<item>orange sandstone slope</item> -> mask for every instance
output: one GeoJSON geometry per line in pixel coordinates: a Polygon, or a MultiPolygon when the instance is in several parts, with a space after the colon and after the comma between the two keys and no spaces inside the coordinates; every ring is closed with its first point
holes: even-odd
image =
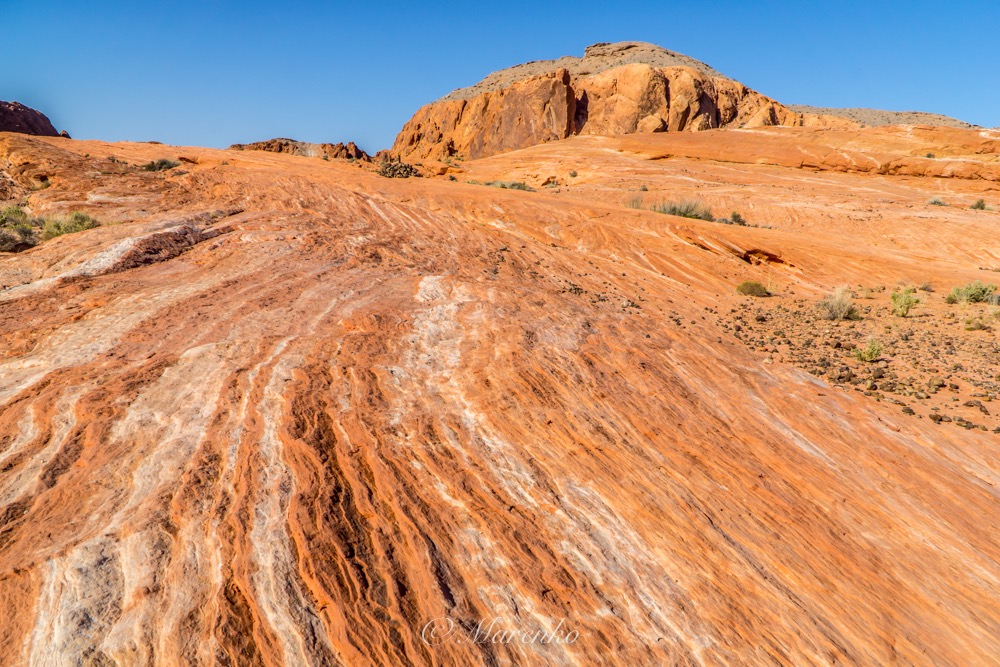
{"type": "MultiPolygon", "coordinates": [[[[975,198],[998,201],[995,134],[906,128],[838,134],[795,127],[762,130],[571,139],[462,165],[461,179],[385,179],[351,165],[290,155],[0,135],[6,187],[38,216],[82,210],[111,225],[59,237],[0,263],[0,664],[313,665],[626,665],[841,664],[988,665],[1000,654],[997,434],[929,422],[747,345],[725,321],[729,313],[784,308],[843,283],[930,279],[940,286],[993,276],[978,267],[1000,267],[996,212],[967,209],[975,198]],[[628,207],[693,194],[720,210],[740,209],[759,229],[684,219],[628,207]],[[572,642],[473,641],[478,622],[509,630],[577,632],[572,642]],[[753,303],[732,291],[743,278],[769,281],[777,297],[753,303]],[[499,179],[526,181],[541,188],[530,193],[463,183],[499,179]],[[130,166],[162,158],[184,158],[180,168],[149,174],[130,166]],[[947,174],[919,167],[930,153],[954,156],[947,174]],[[943,196],[953,207],[927,207],[930,196],[943,196]]],[[[939,296],[926,304],[929,323],[947,310],[939,296]]],[[[846,338],[865,334],[852,323],[837,329],[846,338]]]]}

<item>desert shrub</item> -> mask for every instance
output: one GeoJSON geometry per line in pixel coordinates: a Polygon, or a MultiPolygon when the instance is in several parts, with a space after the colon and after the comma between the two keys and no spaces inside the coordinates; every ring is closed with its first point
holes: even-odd
{"type": "Polygon", "coordinates": [[[0,252],[18,252],[37,245],[37,236],[34,229],[26,225],[18,225],[9,227],[0,227],[0,252]]]}
{"type": "Polygon", "coordinates": [[[935,154],[931,153],[926,153],[925,156],[926,158],[933,159],[935,158],[935,154]]]}
{"type": "Polygon", "coordinates": [[[98,221],[91,217],[81,212],[75,212],[67,218],[63,219],[50,219],[45,222],[41,234],[41,240],[46,241],[65,234],[74,233],[94,228],[100,225],[98,221]]]}
{"type": "Polygon", "coordinates": [[[855,358],[859,361],[869,363],[873,362],[880,358],[884,349],[883,344],[875,338],[869,339],[864,347],[855,348],[854,353],[855,358]]]}
{"type": "Polygon", "coordinates": [[[927,204],[937,206],[945,206],[947,205],[944,201],[937,197],[935,197],[928,200],[927,204]]]}
{"type": "Polygon", "coordinates": [[[18,252],[37,245],[38,241],[37,229],[41,224],[40,220],[33,219],[22,209],[17,206],[9,206],[0,211],[0,252],[18,252]]]}
{"type": "Polygon", "coordinates": [[[714,220],[711,211],[700,202],[691,200],[687,200],[676,202],[666,202],[654,205],[651,210],[660,213],[694,219],[698,219],[710,221],[714,220]]]}
{"type": "Polygon", "coordinates": [[[858,313],[853,301],[853,295],[849,287],[839,287],[820,301],[819,305],[822,316],[830,320],[848,320],[859,319],[858,313]]]}
{"type": "Polygon", "coordinates": [[[577,177],[578,173],[576,170],[573,170],[569,172],[569,176],[574,178],[577,177]]]}
{"type": "Polygon", "coordinates": [[[769,290],[761,283],[757,281],[743,281],[736,288],[736,292],[739,294],[757,297],[765,297],[770,295],[769,290]]]}
{"type": "Polygon", "coordinates": [[[639,189],[641,192],[645,192],[648,191],[648,187],[644,184],[642,185],[641,185],[639,189]]]}
{"type": "Polygon", "coordinates": [[[743,226],[749,226],[749,225],[743,216],[737,212],[732,212],[730,217],[720,217],[714,221],[724,224],[743,226]]]}
{"type": "Polygon", "coordinates": [[[933,285],[929,281],[925,281],[919,285],[917,289],[929,293],[933,293],[934,291],[933,285]]]}
{"type": "Polygon", "coordinates": [[[990,330],[990,328],[982,317],[973,317],[965,320],[965,330],[970,331],[981,331],[990,330]]]}
{"type": "Polygon", "coordinates": [[[159,159],[139,166],[139,168],[144,171],[154,172],[161,171],[165,171],[177,167],[181,163],[167,159],[159,159]]]}
{"type": "Polygon", "coordinates": [[[906,317],[914,306],[920,303],[920,299],[914,295],[916,289],[911,287],[900,291],[896,291],[891,294],[891,301],[894,314],[901,317],[906,317]]]}
{"type": "Polygon", "coordinates": [[[643,209],[643,199],[641,195],[636,195],[630,198],[628,203],[628,207],[634,209],[643,209]]]}
{"type": "Polygon", "coordinates": [[[985,284],[978,280],[963,286],[954,287],[946,298],[946,302],[950,304],[963,303],[979,303],[987,301],[996,290],[996,286],[992,284],[985,284]]]}
{"type": "Polygon", "coordinates": [[[505,181],[490,181],[483,183],[484,185],[504,189],[508,189],[532,192],[535,190],[523,182],[505,181]]]}
{"type": "Polygon", "coordinates": [[[381,164],[378,170],[378,175],[388,178],[407,178],[419,176],[419,172],[415,166],[399,161],[401,162],[385,162],[381,164]]]}
{"type": "Polygon", "coordinates": [[[974,210],[986,210],[987,207],[984,199],[979,199],[972,204],[970,208],[974,210]]]}
{"type": "Polygon", "coordinates": [[[16,234],[11,230],[4,228],[0,228],[0,252],[15,252],[21,244],[16,234]]]}
{"type": "Polygon", "coordinates": [[[11,205],[0,211],[0,226],[7,226],[25,222],[27,222],[29,217],[23,209],[17,206],[11,205]]]}

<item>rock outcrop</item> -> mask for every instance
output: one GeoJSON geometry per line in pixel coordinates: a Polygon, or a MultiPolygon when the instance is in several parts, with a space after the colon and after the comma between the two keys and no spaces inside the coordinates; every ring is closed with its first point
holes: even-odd
{"type": "Polygon", "coordinates": [[[48,118],[40,112],[17,102],[10,102],[0,101],[0,132],[12,132],[42,136],[69,136],[65,132],[61,133],[57,131],[48,118]]]}
{"type": "Polygon", "coordinates": [[[332,159],[345,159],[370,160],[370,156],[353,142],[330,144],[332,143],[309,143],[286,138],[276,138],[268,140],[246,144],[232,144],[228,150],[253,150],[296,155],[308,157],[318,157],[332,159]]]}
{"type": "Polygon", "coordinates": [[[475,86],[456,92],[420,109],[398,134],[391,152],[404,160],[441,159],[455,156],[474,159],[581,134],[613,135],[639,132],[694,131],[725,127],[800,126],[855,127],[851,120],[795,112],[694,60],[649,44],[629,43],[589,47],[583,58],[531,63],[494,74],[475,86]]]}
{"type": "Polygon", "coordinates": [[[995,232],[1000,212],[969,209],[977,198],[997,205],[996,181],[812,170],[835,151],[860,164],[934,153],[990,167],[1000,133],[876,128],[838,134],[794,127],[748,131],[580,136],[465,164],[468,178],[484,183],[554,176],[567,185],[530,192],[432,178],[386,179],[347,163],[273,153],[184,148],[185,168],[152,173],[128,168],[175,154],[166,146],[0,136],[0,165],[17,164],[20,181],[44,168],[53,185],[27,194],[31,215],[58,215],[79,208],[113,224],[48,240],[28,252],[0,259],[0,665],[499,666],[562,667],[676,665],[982,665],[1000,653],[1000,534],[999,384],[994,380],[998,331],[967,331],[955,317],[990,316],[986,305],[950,306],[943,299],[950,286],[1000,277],[995,232]],[[892,286],[901,278],[934,283],[937,293],[921,292],[920,317],[895,317],[886,291],[857,302],[864,319],[840,323],[815,319],[818,299],[835,285],[892,286]],[[739,210],[755,228],[686,219],[627,207],[638,194],[642,205],[696,196],[719,213],[739,210]],[[893,350],[883,368],[848,360],[873,335],[893,350]],[[733,290],[743,280],[765,281],[775,295],[758,301],[733,290]],[[914,396],[930,368],[948,385],[914,396]],[[951,207],[926,205],[945,186],[951,207]],[[529,641],[559,628],[560,641],[529,641]]]}
{"type": "Polygon", "coordinates": [[[789,109],[804,114],[832,116],[844,118],[864,126],[913,125],[926,125],[964,129],[974,129],[980,126],[948,116],[934,113],[915,111],[896,111],[865,108],[842,108],[820,107],[801,105],[788,105],[789,109]]]}

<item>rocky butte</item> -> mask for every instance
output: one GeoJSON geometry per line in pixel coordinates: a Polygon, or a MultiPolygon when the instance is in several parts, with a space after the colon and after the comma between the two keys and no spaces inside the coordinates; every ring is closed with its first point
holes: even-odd
{"type": "Polygon", "coordinates": [[[0,257],[0,665],[991,665],[1000,653],[1000,498],[999,322],[993,285],[1000,283],[1000,132],[927,125],[876,126],[803,115],[675,54],[640,46],[594,47],[584,59],[529,65],[418,112],[393,150],[452,159],[423,165],[424,178],[384,178],[365,160],[324,160],[293,150],[217,150],[0,133],[1,232],[21,238],[20,250],[0,257]]]}
{"type": "Polygon", "coordinates": [[[830,116],[798,113],[722,75],[700,61],[639,41],[613,44],[598,44],[587,48],[583,57],[530,63],[494,73],[473,87],[462,89],[420,109],[404,127],[393,145],[393,152],[405,159],[459,157],[475,159],[575,135],[596,135],[690,131],[729,127],[796,126],[852,126],[852,122],[830,116]]]}

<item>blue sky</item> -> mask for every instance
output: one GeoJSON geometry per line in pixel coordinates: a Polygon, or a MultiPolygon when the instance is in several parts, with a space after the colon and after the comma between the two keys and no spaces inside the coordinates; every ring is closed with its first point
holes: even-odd
{"type": "Polygon", "coordinates": [[[4,26],[4,64],[0,71],[0,99],[18,101],[41,110],[75,137],[111,140],[157,140],[172,144],[218,146],[282,136],[309,141],[355,141],[370,152],[389,146],[398,130],[417,108],[456,88],[470,85],[492,71],[521,62],[580,54],[592,42],[634,40],[653,42],[701,60],[750,87],[786,103],[933,111],[987,126],[1000,126],[1000,54],[994,33],[1000,24],[1000,2],[853,2],[619,2],[578,0],[575,4],[548,2],[444,3],[185,0],[76,1],[0,0],[0,25],[4,26]]]}

